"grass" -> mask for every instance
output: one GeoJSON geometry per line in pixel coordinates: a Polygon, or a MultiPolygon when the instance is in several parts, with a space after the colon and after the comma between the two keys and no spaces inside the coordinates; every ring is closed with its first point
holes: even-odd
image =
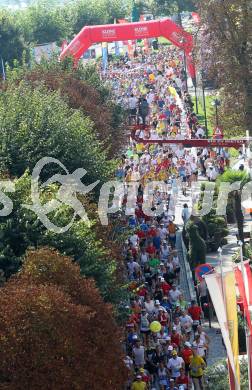
{"type": "Polygon", "coordinates": [[[158,40],[159,44],[170,45],[171,45],[171,42],[165,38],[163,37],[159,37],[158,40]]]}
{"type": "MultiPolygon", "coordinates": [[[[211,103],[217,97],[213,96],[207,95],[205,96],[206,106],[207,121],[208,129],[208,136],[212,136],[215,125],[215,120],[214,109],[211,103]]],[[[197,116],[200,124],[204,126],[205,125],[205,121],[204,110],[200,100],[198,98],[198,112],[197,116]]],[[[194,104],[194,110],[196,113],[196,100],[194,95],[192,95],[192,100],[194,104]]]]}

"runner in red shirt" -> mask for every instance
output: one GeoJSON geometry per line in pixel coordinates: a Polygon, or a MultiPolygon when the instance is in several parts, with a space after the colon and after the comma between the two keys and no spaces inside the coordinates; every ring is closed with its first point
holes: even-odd
{"type": "Polygon", "coordinates": [[[167,296],[169,291],[171,290],[171,288],[170,284],[167,283],[163,277],[160,279],[161,285],[160,283],[163,293],[164,296],[167,296]]]}
{"type": "Polygon", "coordinates": [[[135,210],[135,215],[139,221],[142,217],[143,219],[145,216],[141,207],[138,206],[135,210]]]}
{"type": "Polygon", "coordinates": [[[181,356],[183,359],[185,363],[185,370],[187,375],[189,371],[190,370],[189,365],[190,367],[190,361],[193,355],[193,352],[191,348],[191,344],[189,342],[185,342],[184,347],[184,348],[181,352],[181,356]]]}
{"type": "Polygon", "coordinates": [[[172,330],[171,338],[171,342],[175,344],[176,344],[177,348],[180,348],[181,343],[182,339],[181,335],[176,331],[176,327],[175,326],[172,330]]]}
{"type": "Polygon", "coordinates": [[[202,309],[197,305],[195,300],[193,300],[191,301],[191,305],[188,309],[188,312],[193,320],[193,326],[192,326],[194,333],[196,332],[197,328],[200,323],[200,321],[202,314],[202,309]]]}
{"type": "Polygon", "coordinates": [[[187,390],[189,389],[189,379],[185,372],[185,371],[182,367],[180,370],[180,375],[176,380],[176,385],[184,385],[184,389],[187,390]]]}
{"type": "Polygon", "coordinates": [[[157,232],[157,230],[153,224],[150,229],[149,229],[147,234],[149,238],[155,237],[157,232]]]}
{"type": "Polygon", "coordinates": [[[153,244],[154,243],[150,243],[146,249],[146,252],[151,255],[154,255],[156,253],[156,249],[153,244]]]}
{"type": "Polygon", "coordinates": [[[146,233],[144,231],[140,230],[139,229],[136,233],[140,240],[143,239],[147,238],[146,237],[146,233]]]}

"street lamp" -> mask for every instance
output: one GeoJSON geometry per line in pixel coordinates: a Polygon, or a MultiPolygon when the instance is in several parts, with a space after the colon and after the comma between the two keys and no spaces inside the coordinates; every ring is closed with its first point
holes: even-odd
{"type": "MultiPolygon", "coordinates": [[[[186,57],[185,46],[183,49],[183,69],[184,67],[183,72],[184,73],[183,75],[185,78],[186,93],[187,91],[188,93],[188,88],[187,71],[187,64],[186,57]]],[[[181,37],[180,41],[180,45],[181,44],[185,45],[184,44],[186,41],[185,37],[181,37]]]]}
{"type": "Polygon", "coordinates": [[[214,99],[211,104],[212,104],[213,107],[215,107],[215,112],[216,122],[216,126],[217,128],[219,124],[218,115],[218,108],[221,104],[220,100],[218,99],[214,99]]]}

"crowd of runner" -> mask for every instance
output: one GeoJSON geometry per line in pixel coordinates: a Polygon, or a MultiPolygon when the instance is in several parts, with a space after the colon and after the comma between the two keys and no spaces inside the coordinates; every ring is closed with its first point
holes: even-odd
{"type": "MultiPolygon", "coordinates": [[[[186,91],[184,76],[182,55],[177,49],[163,48],[157,52],[131,59],[124,57],[120,61],[111,63],[106,79],[112,83],[117,100],[129,110],[129,125],[144,125],[136,126],[139,143],[130,137],[128,147],[116,172],[117,179],[126,183],[139,182],[135,215],[128,217],[127,222],[130,233],[123,250],[129,281],[129,289],[131,293],[130,312],[126,327],[126,337],[125,342],[127,355],[125,362],[129,371],[129,381],[126,389],[138,390],[153,389],[167,390],[171,389],[188,390],[193,385],[196,390],[204,388],[204,370],[206,366],[210,341],[201,326],[203,315],[201,308],[195,301],[188,302],[180,285],[180,257],[176,245],[177,226],[174,222],[176,202],[180,187],[185,197],[192,182],[198,180],[199,175],[205,176],[213,182],[229,163],[229,156],[227,150],[195,149],[187,150],[180,144],[143,144],[140,139],[161,139],[193,137],[205,137],[205,130],[198,124],[190,97],[186,91]],[[169,192],[155,188],[150,207],[153,212],[152,216],[146,214],[143,206],[144,198],[144,186],[151,181],[164,181],[170,188],[169,192]],[[155,216],[155,210],[162,204],[163,210],[155,216]]],[[[190,213],[185,202],[181,217],[185,224],[189,220],[190,213]]]]}

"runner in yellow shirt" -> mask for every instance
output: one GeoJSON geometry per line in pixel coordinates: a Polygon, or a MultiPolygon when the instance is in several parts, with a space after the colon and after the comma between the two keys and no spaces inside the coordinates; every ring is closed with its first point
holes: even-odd
{"type": "Polygon", "coordinates": [[[206,364],[202,357],[197,354],[197,346],[193,346],[192,349],[193,355],[190,361],[190,376],[192,379],[193,384],[195,389],[202,390],[204,390],[203,375],[204,370],[206,366],[206,364]]]}
{"type": "Polygon", "coordinates": [[[145,390],[147,389],[146,384],[143,380],[142,382],[142,377],[141,375],[137,375],[136,379],[133,383],[131,387],[131,390],[145,390]]]}
{"type": "Polygon", "coordinates": [[[137,143],[136,146],[136,150],[137,154],[142,154],[144,150],[145,147],[143,143],[137,143]]]}

